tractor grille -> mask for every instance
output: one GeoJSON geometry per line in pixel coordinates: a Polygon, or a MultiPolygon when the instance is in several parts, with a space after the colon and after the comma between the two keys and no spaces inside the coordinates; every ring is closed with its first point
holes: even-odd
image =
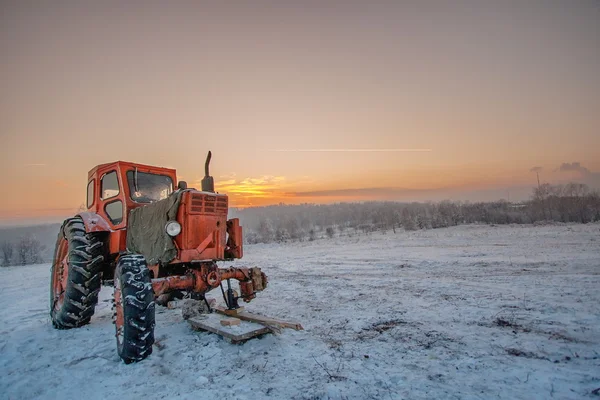
{"type": "Polygon", "coordinates": [[[228,208],[228,200],[226,196],[217,196],[204,194],[194,193],[191,200],[191,207],[190,211],[193,213],[210,213],[227,212],[228,208]]]}

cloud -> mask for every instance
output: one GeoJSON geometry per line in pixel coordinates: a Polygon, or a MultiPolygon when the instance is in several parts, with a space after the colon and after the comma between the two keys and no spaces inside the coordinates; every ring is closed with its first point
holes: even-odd
{"type": "Polygon", "coordinates": [[[571,163],[564,163],[560,166],[558,170],[561,172],[574,171],[580,172],[582,175],[586,175],[591,174],[591,171],[585,167],[584,167],[579,163],[581,162],[573,162],[571,163]]]}
{"type": "Polygon", "coordinates": [[[386,148],[365,148],[361,149],[343,148],[315,148],[311,149],[269,149],[266,151],[275,152],[347,152],[351,153],[358,152],[431,152],[433,149],[421,148],[396,148],[392,149],[386,148]]]}
{"type": "Polygon", "coordinates": [[[386,198],[423,192],[423,190],[419,190],[391,187],[380,187],[378,188],[360,188],[340,189],[324,190],[314,191],[294,192],[286,193],[290,196],[297,197],[369,197],[386,198]]]}
{"type": "Polygon", "coordinates": [[[571,175],[570,179],[577,179],[593,188],[600,188],[600,172],[596,172],[592,171],[585,167],[579,162],[572,162],[570,163],[562,163],[559,168],[555,170],[556,172],[566,174],[567,176],[571,175]],[[575,178],[573,177],[573,173],[578,176],[575,178]]]}

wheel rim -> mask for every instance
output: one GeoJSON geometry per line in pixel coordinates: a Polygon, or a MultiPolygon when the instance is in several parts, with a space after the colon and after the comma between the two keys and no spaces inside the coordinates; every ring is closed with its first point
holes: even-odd
{"type": "Polygon", "coordinates": [[[120,352],[123,344],[124,336],[124,314],[122,301],[120,280],[117,275],[114,280],[115,289],[114,292],[115,316],[116,337],[118,349],[120,352]]]}
{"type": "Polygon", "coordinates": [[[63,238],[60,242],[55,261],[52,277],[53,299],[53,310],[58,310],[63,306],[68,279],[68,241],[63,238]]]}

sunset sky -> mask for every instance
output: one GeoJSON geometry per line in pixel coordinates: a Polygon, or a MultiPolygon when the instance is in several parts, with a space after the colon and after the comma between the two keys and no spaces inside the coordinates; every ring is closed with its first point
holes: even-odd
{"type": "Polygon", "coordinates": [[[534,167],[539,167],[541,181],[558,182],[577,180],[600,188],[600,1],[345,1],[131,2],[127,5],[111,2],[0,2],[0,201],[0,223],[56,220],[74,214],[85,198],[87,171],[101,163],[123,160],[177,168],[179,176],[199,188],[206,151],[213,151],[212,173],[219,191],[230,194],[234,207],[286,203],[380,200],[464,200],[525,199],[536,182],[534,167]]]}

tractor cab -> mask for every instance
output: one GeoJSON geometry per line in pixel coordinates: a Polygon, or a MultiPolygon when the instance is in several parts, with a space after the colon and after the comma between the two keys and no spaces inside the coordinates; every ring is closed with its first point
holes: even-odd
{"type": "Polygon", "coordinates": [[[124,229],[127,225],[127,217],[130,211],[138,207],[147,205],[165,199],[174,192],[174,185],[177,179],[175,170],[171,169],[151,166],[122,161],[98,165],[88,173],[87,196],[86,204],[87,210],[103,217],[110,225],[113,230],[124,229]]]}
{"type": "Polygon", "coordinates": [[[145,256],[149,265],[159,265],[238,258],[242,257],[242,233],[238,219],[228,220],[228,195],[215,193],[213,179],[209,174],[210,153],[209,151],[201,191],[188,187],[184,181],[175,186],[177,175],[174,169],[151,166],[122,161],[99,165],[88,172],[87,199],[87,213],[79,214],[89,228],[95,221],[97,230],[109,231],[109,253],[115,256],[126,250],[135,251],[145,256]]]}

